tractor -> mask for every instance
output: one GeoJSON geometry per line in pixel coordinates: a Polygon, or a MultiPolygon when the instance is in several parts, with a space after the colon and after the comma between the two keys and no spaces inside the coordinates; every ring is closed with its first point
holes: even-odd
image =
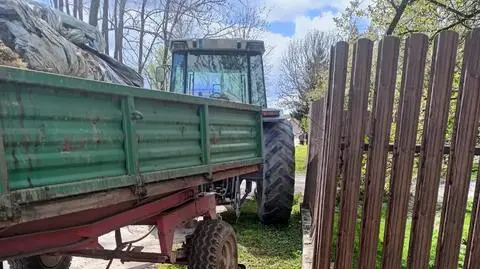
{"type": "Polygon", "coordinates": [[[294,194],[295,169],[294,164],[294,139],[291,123],[277,110],[267,108],[263,58],[265,46],[263,41],[253,40],[223,39],[188,39],[172,41],[169,46],[172,57],[171,66],[161,68],[160,81],[167,87],[170,92],[190,95],[207,98],[213,98],[225,101],[249,104],[262,107],[262,115],[264,164],[261,172],[217,182],[205,187],[216,192],[220,203],[227,203],[232,204],[238,215],[240,207],[252,190],[252,183],[256,182],[256,196],[258,216],[263,224],[287,224],[290,217],[294,194]],[[244,183],[245,188],[239,188],[244,183]],[[244,193],[241,198],[241,189],[244,193]]]}

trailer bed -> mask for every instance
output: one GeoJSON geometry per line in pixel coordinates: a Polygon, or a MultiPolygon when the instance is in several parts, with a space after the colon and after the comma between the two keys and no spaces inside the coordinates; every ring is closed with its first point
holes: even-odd
{"type": "Polygon", "coordinates": [[[211,99],[136,88],[14,68],[0,67],[0,194],[0,227],[70,213],[95,207],[95,203],[79,203],[80,199],[91,200],[94,194],[111,193],[130,191],[138,199],[145,199],[152,195],[160,195],[152,190],[153,186],[166,186],[164,191],[177,191],[187,186],[218,180],[220,175],[227,177],[236,176],[257,170],[262,162],[262,120],[260,107],[211,99]],[[75,201],[83,206],[74,207],[72,203],[48,214],[38,213],[38,208],[57,201],[62,205],[65,201],[75,201]]]}

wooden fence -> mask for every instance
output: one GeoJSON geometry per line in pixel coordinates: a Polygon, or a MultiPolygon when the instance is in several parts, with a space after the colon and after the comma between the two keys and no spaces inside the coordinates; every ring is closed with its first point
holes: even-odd
{"type": "Polygon", "coordinates": [[[376,50],[371,40],[359,39],[350,50],[347,42],[337,42],[331,51],[328,91],[312,105],[310,115],[310,142],[304,205],[310,208],[313,221],[314,255],[313,268],[366,268],[430,268],[458,268],[461,245],[464,249],[463,269],[480,268],[480,184],[476,185],[467,241],[461,242],[474,157],[480,153],[476,147],[480,116],[480,29],[473,29],[466,38],[464,47],[459,48],[459,35],[451,31],[441,32],[433,41],[429,51],[429,39],[424,34],[413,34],[402,43],[398,37],[389,36],[380,41],[376,50]],[[443,200],[439,225],[435,228],[438,195],[441,178],[445,179],[443,200]],[[373,55],[377,55],[374,75],[372,61],[373,55]],[[408,255],[401,260],[404,248],[408,248],[408,255]],[[459,56],[463,66],[455,66],[459,56]],[[347,76],[350,84],[347,91],[347,76]],[[432,242],[437,245],[432,251],[432,242]],[[404,52],[399,56],[401,46],[404,52]],[[442,168],[442,163],[449,164],[442,168]]]}

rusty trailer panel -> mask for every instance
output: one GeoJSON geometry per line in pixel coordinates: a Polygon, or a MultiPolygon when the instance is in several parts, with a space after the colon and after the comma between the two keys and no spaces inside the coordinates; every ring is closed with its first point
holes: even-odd
{"type": "Polygon", "coordinates": [[[135,185],[138,195],[146,194],[145,184],[202,174],[208,178],[213,172],[228,168],[237,168],[262,163],[262,123],[260,107],[211,99],[148,90],[14,68],[0,67],[0,128],[3,150],[0,146],[0,177],[0,222],[19,218],[21,205],[135,185]]]}

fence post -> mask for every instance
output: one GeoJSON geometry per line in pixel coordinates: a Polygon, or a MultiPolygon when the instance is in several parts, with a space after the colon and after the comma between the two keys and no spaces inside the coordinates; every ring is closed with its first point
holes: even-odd
{"type": "Polygon", "coordinates": [[[335,194],[337,178],[337,167],[340,150],[340,139],[342,128],[343,111],[345,91],[346,76],[348,55],[348,43],[344,42],[337,42],[335,46],[332,80],[328,82],[331,83],[331,94],[329,94],[328,119],[326,123],[328,126],[328,130],[326,138],[326,155],[324,156],[325,162],[325,175],[324,180],[323,191],[320,203],[319,217],[317,219],[317,226],[321,222],[321,229],[316,231],[318,235],[316,245],[319,249],[315,259],[317,259],[316,268],[330,269],[330,252],[332,240],[333,223],[335,207],[335,194]]]}
{"type": "Polygon", "coordinates": [[[469,35],[466,41],[464,53],[464,66],[462,83],[460,91],[461,93],[457,116],[455,120],[456,132],[453,136],[452,144],[454,144],[454,150],[450,151],[449,166],[446,181],[444,200],[439,237],[437,248],[437,255],[436,264],[437,268],[457,268],[464,219],[473,157],[473,150],[478,130],[478,126],[480,107],[480,51],[478,48],[480,45],[480,29],[475,29],[469,35]]]}
{"type": "Polygon", "coordinates": [[[396,129],[396,144],[394,147],[391,183],[390,188],[390,198],[386,223],[383,250],[382,268],[401,268],[401,263],[404,238],[408,207],[408,201],[412,176],[414,155],[415,155],[416,138],[425,69],[426,54],[428,47],[428,37],[423,34],[414,34],[406,40],[405,49],[400,96],[396,129]]]}
{"type": "Polygon", "coordinates": [[[433,50],[432,65],[429,91],[427,99],[427,109],[424,123],[422,149],[416,187],[412,225],[409,246],[408,263],[407,268],[427,268],[428,264],[434,221],[436,204],[439,184],[446,126],[447,121],[457,48],[458,36],[455,32],[447,31],[442,33],[436,38],[433,50]]]}
{"type": "Polygon", "coordinates": [[[352,268],[355,233],[355,228],[357,216],[357,209],[360,191],[361,165],[362,161],[365,129],[363,121],[366,115],[368,100],[368,96],[370,84],[373,42],[367,39],[361,39],[356,42],[354,49],[352,69],[351,84],[349,92],[349,105],[348,130],[346,141],[345,158],[344,162],[345,174],[343,178],[340,211],[340,222],[338,234],[337,256],[335,266],[335,268],[352,268]]]}
{"type": "Polygon", "coordinates": [[[392,111],[396,79],[399,48],[400,43],[398,37],[388,36],[383,39],[379,49],[379,64],[377,70],[376,84],[373,117],[372,135],[370,139],[367,166],[367,173],[365,181],[366,188],[363,212],[360,246],[360,264],[359,268],[366,269],[375,268],[375,264],[377,249],[381,207],[384,188],[388,145],[389,141],[390,129],[392,121],[392,111]]]}

